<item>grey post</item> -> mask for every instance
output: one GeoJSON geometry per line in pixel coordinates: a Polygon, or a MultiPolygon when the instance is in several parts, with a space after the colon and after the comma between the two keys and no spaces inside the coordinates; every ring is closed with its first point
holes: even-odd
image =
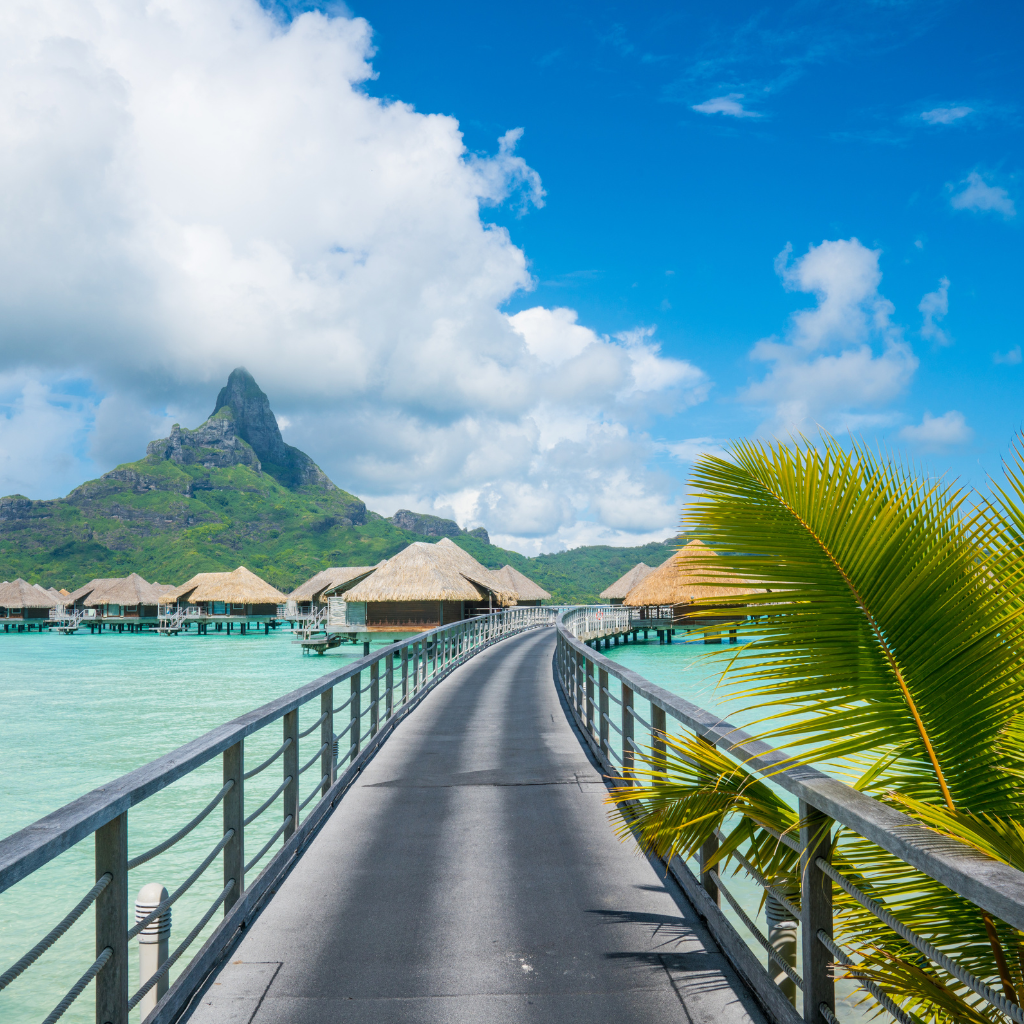
{"type": "Polygon", "coordinates": [[[403,705],[408,701],[409,693],[409,649],[406,645],[401,652],[401,702],[403,705]]]}
{"type": "Polygon", "coordinates": [[[113,878],[96,900],[95,911],[96,957],[109,947],[113,954],[96,977],[96,1024],[128,1024],[128,941],[127,812],[123,812],[95,831],[95,876],[97,880],[109,871],[113,878]]]}
{"type": "Polygon", "coordinates": [[[379,718],[379,661],[374,661],[370,667],[370,683],[369,732],[370,737],[375,736],[378,730],[379,718]]]}
{"type": "Polygon", "coordinates": [[[634,722],[632,714],[634,697],[632,688],[621,682],[622,706],[622,717],[621,721],[622,735],[623,774],[632,774],[635,762],[634,727],[634,722]]]}
{"type": "Polygon", "coordinates": [[[298,708],[283,715],[283,741],[292,740],[282,755],[283,769],[283,778],[291,777],[291,781],[284,787],[283,798],[282,821],[291,816],[291,821],[285,827],[283,833],[283,841],[287,842],[298,825],[299,786],[298,769],[299,764],[298,723],[298,708]]]}
{"type": "Polygon", "coordinates": [[[585,659],[585,682],[586,722],[589,733],[593,736],[595,731],[594,728],[595,710],[594,705],[594,690],[595,686],[594,673],[594,667],[593,662],[589,659],[585,659]]]}
{"type": "Polygon", "coordinates": [[[394,656],[390,652],[385,659],[385,719],[388,720],[392,717],[393,711],[394,666],[393,662],[394,656]]]}
{"type": "Polygon", "coordinates": [[[223,799],[223,829],[225,834],[231,829],[234,833],[223,849],[223,874],[224,886],[233,879],[235,883],[225,899],[224,910],[225,916],[242,894],[244,881],[244,740],[225,750],[222,756],[224,784],[230,781],[234,784],[223,799]]]}
{"type": "Polygon", "coordinates": [[[608,675],[606,669],[601,668],[598,673],[598,692],[599,720],[598,725],[600,750],[606,757],[609,753],[609,738],[610,734],[608,717],[609,711],[608,675]]]}
{"type": "Polygon", "coordinates": [[[652,733],[652,745],[654,749],[655,756],[664,757],[667,751],[665,742],[663,737],[667,732],[667,726],[666,713],[663,709],[652,703],[651,707],[652,715],[651,723],[653,728],[652,733]]]}
{"type": "Polygon", "coordinates": [[[818,1007],[823,1003],[834,1015],[835,1007],[834,982],[830,972],[830,954],[816,935],[820,929],[831,938],[833,934],[832,905],[832,882],[815,863],[816,857],[831,862],[831,819],[801,799],[799,806],[800,819],[801,870],[801,914],[804,1020],[813,1024],[824,1024],[825,1020],[818,1007]]]}
{"type": "Polygon", "coordinates": [[[335,780],[336,771],[333,744],[334,727],[333,722],[333,687],[321,693],[321,714],[323,718],[320,731],[322,752],[321,757],[321,777],[326,779],[322,787],[321,795],[325,796],[335,780]]]}
{"type": "Polygon", "coordinates": [[[350,691],[351,701],[349,706],[350,712],[350,725],[348,737],[351,756],[345,759],[350,763],[360,749],[361,715],[361,673],[355,673],[350,679],[350,691]]]}
{"type": "MultiPolygon", "coordinates": [[[[168,908],[138,933],[139,961],[139,981],[140,987],[146,984],[168,957],[172,910],[168,908]]],[[[170,896],[167,889],[158,882],[144,885],[137,896],[135,906],[135,921],[140,922],[170,896]]],[[[166,973],[139,1001],[140,1018],[144,1020],[168,990],[168,977],[166,973]]]]}
{"type": "MultiPolygon", "coordinates": [[[[709,865],[713,856],[717,853],[719,846],[719,841],[716,835],[712,834],[701,847],[699,853],[701,884],[716,905],[720,905],[721,899],[719,891],[711,876],[709,865]]],[[[698,737],[698,741],[713,749],[713,745],[702,737],[698,737]]]]}

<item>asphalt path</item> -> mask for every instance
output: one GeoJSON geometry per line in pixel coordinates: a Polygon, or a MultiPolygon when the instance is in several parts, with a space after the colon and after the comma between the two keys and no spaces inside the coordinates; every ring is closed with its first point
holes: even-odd
{"type": "Polygon", "coordinates": [[[602,775],[586,751],[553,680],[554,629],[542,628],[511,638],[478,655],[437,686],[382,746],[198,1001],[190,1024],[316,1024],[565,1022],[631,1024],[668,1021],[763,1024],[764,1017],[676,886],[612,830],[602,775]]]}

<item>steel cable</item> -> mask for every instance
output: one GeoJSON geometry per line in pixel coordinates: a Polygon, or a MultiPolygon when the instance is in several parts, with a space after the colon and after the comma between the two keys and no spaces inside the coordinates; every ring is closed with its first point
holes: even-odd
{"type": "Polygon", "coordinates": [[[257,819],[272,804],[288,785],[293,780],[293,776],[289,775],[266,801],[250,815],[244,819],[243,825],[247,826],[257,819]]]}
{"type": "Polygon", "coordinates": [[[245,872],[250,871],[253,866],[262,858],[281,834],[293,820],[293,815],[289,814],[283,821],[280,826],[260,851],[249,863],[245,865],[245,872]]]}
{"type": "Polygon", "coordinates": [[[63,936],[105,889],[112,879],[112,873],[106,872],[95,884],[83,898],[61,921],[23,956],[0,976],[0,992],[29,967],[60,938],[63,936]]]}
{"type": "Polygon", "coordinates": [[[234,780],[229,780],[210,803],[194,819],[172,836],[145,853],[128,861],[127,870],[131,870],[152,859],[172,846],[191,831],[207,817],[234,785],[234,780]]]}
{"type": "Polygon", "coordinates": [[[282,743],[282,744],[268,759],[258,766],[243,775],[243,779],[247,780],[258,774],[268,767],[285,751],[292,741],[291,736],[282,743]]]}
{"type": "Polygon", "coordinates": [[[88,984],[96,977],[113,955],[112,947],[106,947],[92,965],[82,976],[44,1020],[42,1024],[55,1024],[77,998],[88,984]]]}

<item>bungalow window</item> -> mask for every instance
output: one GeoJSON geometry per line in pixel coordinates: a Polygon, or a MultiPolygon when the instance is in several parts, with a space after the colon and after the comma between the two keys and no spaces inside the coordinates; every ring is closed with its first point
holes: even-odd
{"type": "Polygon", "coordinates": [[[212,614],[217,615],[222,615],[227,614],[227,610],[225,602],[214,601],[212,604],[212,614]]]}
{"type": "Polygon", "coordinates": [[[117,604],[109,604],[105,606],[105,614],[108,616],[121,616],[121,607],[117,604]]]}

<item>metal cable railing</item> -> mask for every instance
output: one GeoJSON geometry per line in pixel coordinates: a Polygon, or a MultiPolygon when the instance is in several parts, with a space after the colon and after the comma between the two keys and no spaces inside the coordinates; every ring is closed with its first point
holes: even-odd
{"type": "Polygon", "coordinates": [[[128,861],[127,869],[130,871],[154,858],[172,847],[193,830],[217,807],[234,785],[234,780],[229,780],[218,793],[200,813],[181,829],[166,840],[155,846],[148,851],[128,861]]]}
{"type": "Polygon", "coordinates": [[[760,742],[734,726],[648,682],[644,678],[596,652],[617,631],[626,638],[644,627],[644,620],[617,618],[607,609],[573,609],[560,615],[555,663],[559,684],[588,744],[613,775],[628,779],[638,761],[658,771],[657,753],[664,753],[670,718],[800,799],[800,823],[807,826],[799,838],[765,827],[777,841],[801,855],[804,898],[800,906],[762,874],[739,849],[731,849],[724,860],[732,860],[779,905],[777,911],[805,932],[804,954],[813,961],[802,977],[796,970],[795,948],[790,957],[779,953],[771,933],[767,937],[733,893],[722,883],[719,870],[704,863],[727,837],[719,831],[706,853],[702,850],[698,880],[683,863],[673,860],[671,868],[695,902],[706,910],[713,933],[748,982],[780,1018],[785,1018],[784,996],[710,895],[720,893],[770,962],[776,964],[828,1024],[836,1024],[834,984],[826,958],[811,956],[805,935],[829,952],[832,961],[852,970],[851,977],[901,1024],[922,1024],[917,1018],[901,1009],[876,981],[857,976],[857,965],[833,938],[831,900],[805,899],[810,886],[834,882],[874,916],[957,981],[1017,1024],[1024,1024],[1023,1009],[903,923],[887,908],[860,890],[829,862],[833,826],[836,822],[900,858],[1019,930],[1024,930],[1024,904],[1020,873],[993,860],[979,877],[977,854],[951,841],[938,851],[934,836],[902,814],[760,742]],[[634,738],[634,724],[646,729],[651,755],[640,754],[634,738]],[[649,721],[633,705],[639,697],[650,707],[649,721]],[[621,723],[609,713],[613,705],[620,707],[621,723]]]}

